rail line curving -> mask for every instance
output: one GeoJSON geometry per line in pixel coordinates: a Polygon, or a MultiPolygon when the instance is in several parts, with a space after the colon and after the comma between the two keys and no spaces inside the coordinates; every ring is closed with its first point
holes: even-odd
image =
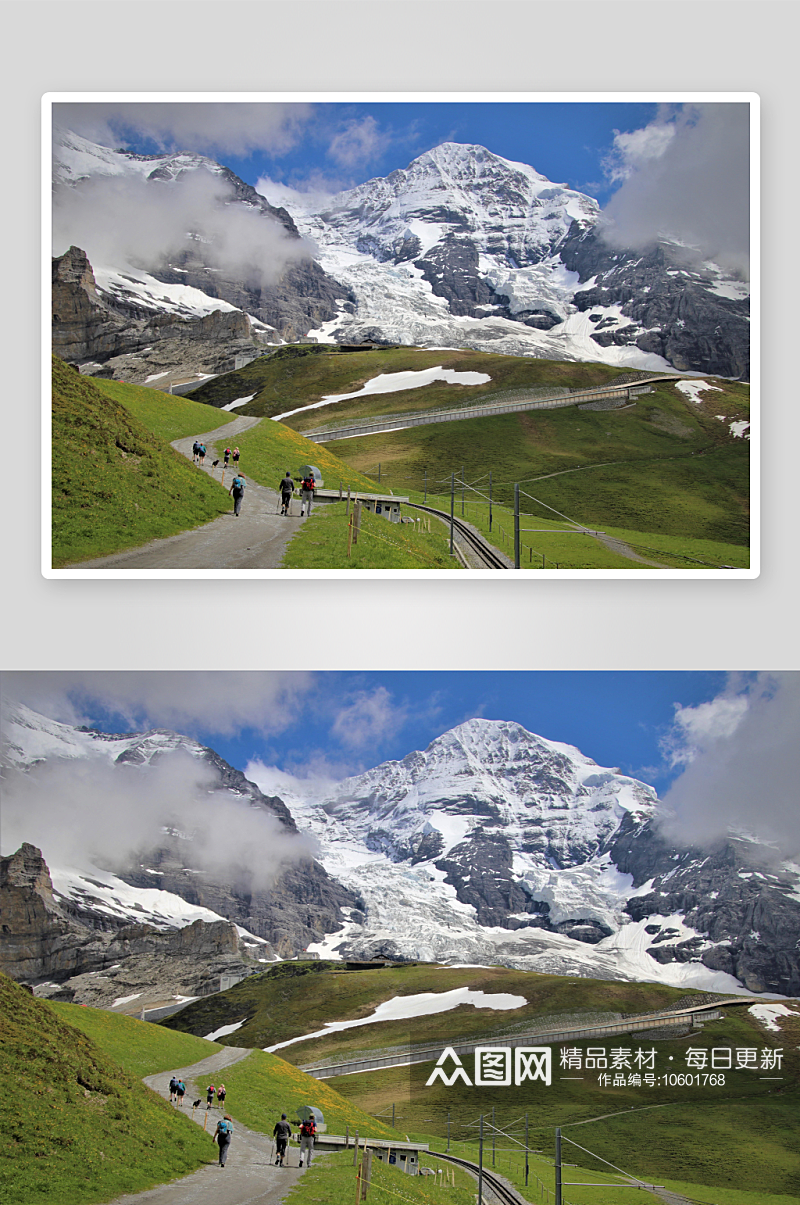
{"type": "MultiPolygon", "coordinates": [[[[459,540],[472,554],[480,563],[479,568],[506,570],[513,568],[513,564],[506,556],[487,541],[470,525],[453,516],[453,522],[454,532],[458,533],[459,540]]],[[[443,521],[449,526],[451,520],[449,512],[443,511],[425,504],[409,503],[407,505],[428,513],[443,521]]]]}

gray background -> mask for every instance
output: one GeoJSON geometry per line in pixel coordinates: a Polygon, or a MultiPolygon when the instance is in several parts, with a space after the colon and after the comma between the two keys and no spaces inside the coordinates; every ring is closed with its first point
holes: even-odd
{"type": "Polygon", "coordinates": [[[3,75],[4,159],[2,328],[4,349],[3,567],[1,668],[608,668],[797,668],[798,555],[796,529],[798,418],[796,375],[798,260],[796,232],[798,181],[794,3],[648,2],[385,0],[205,3],[165,2],[15,3],[0,5],[8,53],[3,75]],[[45,91],[306,92],[350,91],[757,92],[762,104],[762,247],[763,335],[762,574],[756,581],[531,581],[527,580],[433,581],[46,580],[40,574],[40,100],[45,91]]]}

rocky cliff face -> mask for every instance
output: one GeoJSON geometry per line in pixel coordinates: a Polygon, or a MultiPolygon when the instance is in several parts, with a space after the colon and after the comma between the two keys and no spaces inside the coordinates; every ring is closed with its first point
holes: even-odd
{"type": "Polygon", "coordinates": [[[596,230],[583,230],[575,226],[559,250],[566,268],[577,273],[582,283],[573,300],[579,312],[587,314],[595,326],[592,338],[599,346],[635,347],[662,357],[680,371],[697,370],[749,381],[749,300],[744,287],[723,279],[720,271],[710,264],[694,265],[687,261],[686,250],[668,243],[657,244],[644,253],[616,252],[603,243],[596,230]]]}
{"type": "Polygon", "coordinates": [[[30,984],[52,983],[48,994],[87,1003],[124,994],[119,988],[129,981],[135,959],[136,977],[148,980],[157,997],[168,993],[167,987],[178,981],[186,994],[209,983],[215,991],[220,973],[240,970],[246,951],[234,924],[221,920],[209,923],[199,920],[179,930],[160,930],[148,924],[114,923],[114,919],[76,906],[67,898],[55,893],[49,871],[40,850],[25,842],[16,853],[0,860],[0,970],[16,980],[30,984]],[[128,979],[118,983],[116,973],[125,963],[128,979]],[[91,982],[100,975],[104,985],[91,982]]]}
{"type": "Polygon", "coordinates": [[[168,340],[205,349],[205,356],[228,359],[237,345],[250,350],[253,344],[250,322],[246,314],[232,308],[215,310],[195,317],[181,317],[175,313],[154,311],[143,306],[133,290],[126,296],[122,289],[112,294],[98,291],[92,267],[81,248],[71,247],[65,254],[53,260],[52,275],[52,344],[54,353],[67,362],[78,363],[87,360],[106,362],[112,357],[137,353],[153,344],[168,340]]]}
{"type": "Polygon", "coordinates": [[[666,842],[651,820],[639,824],[629,818],[609,842],[608,850],[621,872],[632,874],[635,893],[627,902],[626,911],[636,922],[656,917],[658,922],[645,926],[652,939],[647,954],[661,964],[699,960],[707,967],[733,975],[752,991],[797,995],[800,991],[800,967],[796,940],[800,925],[800,904],[796,869],[782,864],[775,851],[741,838],[722,841],[710,849],[675,847],[666,842]],[[678,916],[698,934],[688,939],[662,918],[678,916]]]}
{"type": "MultiPolygon", "coordinates": [[[[174,369],[180,369],[180,352],[186,357],[190,346],[210,356],[209,343],[226,342],[229,360],[241,340],[250,346],[261,340],[278,343],[303,337],[311,327],[332,319],[349,294],[316,263],[286,209],[272,205],[252,187],[224,166],[197,154],[141,155],[105,148],[62,129],[54,137],[54,207],[57,215],[99,182],[110,181],[119,188],[144,186],[163,201],[164,195],[195,181],[219,194],[214,202],[219,213],[262,222],[275,242],[275,270],[265,273],[241,264],[239,255],[209,255],[210,237],[187,215],[185,244],[167,254],[146,253],[133,257],[105,251],[111,262],[96,263],[94,276],[74,247],[54,261],[53,352],[69,362],[116,360],[114,367],[127,380],[129,367],[118,357],[136,355],[155,342],[180,338],[184,346],[174,348],[174,369]],[[226,267],[227,257],[237,265],[226,267]]],[[[242,231],[233,229],[234,242],[241,240],[242,231]]],[[[198,194],[186,193],[192,203],[198,194]]],[[[208,371],[222,371],[219,363],[208,371]]]]}
{"type": "MultiPolygon", "coordinates": [[[[25,845],[3,872],[12,890],[5,907],[12,910],[8,937],[5,945],[14,978],[60,978],[97,969],[143,951],[131,944],[133,936],[115,936],[138,920],[149,927],[145,933],[136,926],[136,941],[152,944],[151,954],[166,948],[164,934],[172,930],[178,951],[186,924],[198,916],[209,931],[224,921],[246,930],[249,953],[262,959],[292,958],[340,927],[343,909],[355,906],[358,898],[331,878],[311,856],[287,856],[268,878],[235,866],[230,880],[208,870],[187,836],[165,822],[158,845],[139,851],[104,871],[88,865],[83,873],[57,872],[55,894],[39,851],[25,845]]],[[[26,708],[6,703],[3,718],[3,760],[8,776],[23,774],[40,761],[96,759],[130,769],[156,767],[162,759],[181,752],[213,770],[213,792],[221,805],[269,813],[278,822],[280,834],[298,834],[294,820],[281,798],[267,795],[212,750],[166,729],[132,734],[110,734],[48,720],[26,708]]],[[[273,852],[264,849],[264,860],[274,864],[273,852]]]]}

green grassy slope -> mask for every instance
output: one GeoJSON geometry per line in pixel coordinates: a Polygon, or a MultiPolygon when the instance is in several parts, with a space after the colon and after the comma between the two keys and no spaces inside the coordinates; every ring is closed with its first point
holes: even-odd
{"type": "MultiPolygon", "coordinates": [[[[696,404],[667,381],[619,411],[584,411],[573,408],[506,415],[396,431],[321,445],[316,455],[332,454],[369,478],[381,480],[381,487],[421,500],[426,481],[429,501],[436,495],[447,510],[450,475],[465,476],[472,500],[487,510],[488,474],[492,471],[494,503],[512,505],[514,482],[522,486],[521,510],[537,519],[523,526],[564,526],[554,511],[643,546],[640,551],[670,567],[692,568],[692,560],[746,567],[749,536],[749,442],[732,434],[729,423],[749,418],[749,385],[708,377],[709,389],[696,404]]],[[[621,370],[600,364],[579,364],[494,355],[470,350],[443,351],[403,348],[345,354],[325,347],[290,348],[201,388],[192,396],[219,405],[246,392],[257,394],[240,412],[270,416],[321,400],[324,395],[351,392],[379,374],[438,367],[487,373],[492,380],[477,387],[437,383],[392,394],[371,395],[298,414],[282,422],[300,432],[329,422],[445,406],[459,406],[504,389],[595,386],[617,379],[621,370]]],[[[541,537],[538,532],[522,542],[562,567],[639,567],[635,563],[580,537],[541,537]]],[[[489,525],[472,519],[486,532],[489,525]]]]}
{"type": "Polygon", "coordinates": [[[97,385],[54,357],[53,364],[53,565],[59,567],[129,548],[208,522],[231,509],[227,493],[216,483],[146,429],[119,400],[108,396],[97,385]]]}
{"type": "MultiPolygon", "coordinates": [[[[568,1043],[584,1057],[588,1046],[656,1052],[656,1073],[687,1072],[686,1049],[722,1047],[784,1050],[781,1071],[726,1070],[724,1083],[599,1084],[595,1073],[559,1070],[560,1042],[553,1047],[553,1084],[548,1088],[538,1083],[507,1087],[425,1086],[434,1063],[340,1076],[325,1083],[367,1112],[390,1120],[394,1104],[397,1128],[421,1137],[446,1137],[449,1113],[452,1139],[473,1140],[475,1119],[495,1109],[498,1126],[508,1127],[528,1114],[532,1145],[552,1152],[553,1127],[560,1125],[577,1142],[621,1167],[662,1184],[667,1179],[689,1185],[710,1185],[731,1193],[746,1189],[741,1205],[760,1205],[774,1195],[800,1196],[800,1152],[795,1125],[800,1099],[800,1020],[786,1021],[781,1036],[766,1030],[740,1005],[688,1036],[663,1040],[634,1035],[568,1043]],[[761,1080],[760,1075],[779,1075],[780,1081],[761,1080]],[[578,1082],[560,1077],[582,1074],[578,1082]]],[[[241,1044],[267,1045],[322,1028],[326,1021],[367,1017],[379,1003],[393,997],[465,986],[526,996],[528,1005],[505,1013],[468,1006],[417,1020],[371,1024],[290,1046],[279,1052],[284,1059],[303,1064],[326,1058],[349,1058],[423,1040],[441,1048],[456,1040],[482,1039],[487,1045],[502,1045],[507,1031],[519,1030],[539,1017],[612,1011],[629,1015],[662,1007],[693,994],[659,985],[546,976],[498,968],[446,968],[422,965],[358,971],[322,964],[284,964],[215,998],[197,1002],[167,1024],[196,1029],[247,1018],[246,1024],[227,1040],[241,1044]]],[[[575,1151],[564,1157],[594,1171],[609,1170],[575,1151]]]]}
{"type": "Polygon", "coordinates": [[[0,1076],[4,1085],[0,1150],[0,1197],[10,1205],[77,1205],[109,1199],[121,1193],[138,1191],[191,1172],[215,1157],[210,1138],[144,1086],[76,1028],[68,1024],[46,1003],[34,999],[27,991],[0,974],[0,1076]]]}
{"type": "Polygon", "coordinates": [[[212,406],[204,405],[188,397],[167,394],[157,389],[98,378],[94,382],[103,394],[122,405],[129,411],[149,430],[160,439],[167,442],[212,431],[232,420],[236,416],[219,410],[212,406]]]}
{"type": "Polygon", "coordinates": [[[289,1061],[302,1064],[329,1057],[349,1058],[352,1052],[379,1048],[409,1041],[445,1041],[456,1035],[464,1039],[535,1021],[539,1017],[578,1011],[640,1013],[663,1007],[688,994],[683,990],[650,983],[625,983],[587,979],[580,980],[580,1005],[576,1004],[575,982],[562,976],[537,974],[500,967],[449,968],[432,964],[399,965],[391,968],[348,971],[342,962],[281,963],[263,975],[251,977],[225,992],[193,1003],[160,1024],[185,1033],[201,1034],[247,1017],[246,1024],[220,1043],[261,1048],[318,1030],[328,1021],[368,1017],[382,1001],[423,992],[441,992],[467,986],[487,992],[503,992],[526,997],[527,1006],[504,1012],[467,1006],[412,1022],[402,1021],[371,1024],[286,1048],[280,1054],[289,1061]]]}
{"type": "Polygon", "coordinates": [[[131,1075],[140,1078],[159,1072],[190,1065],[219,1051],[222,1047],[203,1038],[164,1029],[156,1025],[143,1023],[138,1019],[95,1008],[54,1002],[49,1005],[61,1019],[81,1031],[131,1075]]]}
{"type": "MultiPolygon", "coordinates": [[[[340,481],[346,491],[347,487],[373,493],[378,488],[375,481],[330,452],[325,446],[316,445],[289,428],[274,422],[264,422],[236,437],[236,443],[240,450],[240,468],[243,473],[264,486],[276,490],[287,469],[297,479],[301,466],[311,463],[320,469],[325,488],[338,488],[340,481]]],[[[215,443],[215,455],[221,455],[224,450],[224,440],[215,443]]]]}
{"type": "Polygon", "coordinates": [[[514,482],[521,485],[521,509],[530,515],[557,520],[551,508],[583,524],[707,540],[746,546],[749,538],[749,443],[732,437],[728,425],[714,415],[723,413],[732,420],[747,417],[748,408],[743,386],[717,382],[724,387],[723,397],[713,392],[710,409],[690,402],[671,384],[660,385],[630,408],[608,412],[568,409],[514,414],[415,428],[329,443],[325,446],[360,471],[376,476],[380,463],[381,481],[396,492],[422,491],[427,474],[428,496],[437,495],[448,504],[451,473],[468,484],[467,497],[486,505],[491,470],[493,501],[512,506],[514,482]]]}
{"type": "Polygon", "coordinates": [[[437,350],[403,347],[344,353],[329,345],[310,345],[306,347],[288,347],[267,358],[256,360],[242,370],[216,378],[191,393],[194,400],[220,406],[241,397],[256,394],[252,401],[238,409],[236,413],[271,416],[319,401],[325,396],[354,392],[377,375],[440,367],[453,370],[479,372],[489,375],[492,380],[477,387],[440,382],[391,394],[372,395],[313,410],[287,420],[292,427],[301,430],[352,417],[465,404],[500,390],[533,387],[579,388],[601,385],[621,375],[622,370],[602,364],[539,360],[528,357],[505,356],[468,349],[437,350]]]}
{"type": "MultiPolygon", "coordinates": [[[[312,511],[311,520],[301,528],[288,546],[283,562],[284,568],[317,569],[331,568],[356,571],[366,569],[396,569],[461,570],[461,562],[449,553],[449,536],[447,527],[433,521],[430,533],[415,530],[412,526],[387,522],[384,518],[362,510],[360,534],[348,557],[348,525],[350,521],[346,513],[346,502],[316,506],[312,511]]],[[[414,512],[403,507],[403,514],[414,512]]]]}

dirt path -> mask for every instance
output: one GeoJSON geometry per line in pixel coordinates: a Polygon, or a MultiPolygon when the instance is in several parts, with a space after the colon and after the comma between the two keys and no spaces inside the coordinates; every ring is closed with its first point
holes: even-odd
{"type": "Polygon", "coordinates": [[[636,553],[622,540],[606,535],[592,537],[596,539],[611,551],[628,559],[647,565],[663,569],[666,568],[662,563],[642,557],[636,553]]]}
{"type": "MultiPolygon", "coordinates": [[[[179,1180],[136,1194],[129,1194],[115,1199],[110,1205],[279,1205],[305,1170],[298,1167],[298,1148],[290,1146],[288,1156],[290,1166],[276,1167],[271,1159],[272,1140],[265,1135],[249,1130],[236,1120],[235,1101],[228,1100],[225,1108],[234,1119],[234,1133],[224,1170],[215,1163],[179,1180]]],[[[191,1066],[146,1077],[144,1082],[167,1100],[169,1080],[173,1074],[188,1084],[183,1109],[191,1117],[193,1100],[201,1098],[203,1103],[194,1111],[194,1121],[201,1126],[206,1117],[205,1090],[210,1079],[216,1080],[222,1070],[250,1054],[251,1049],[228,1047],[223,1051],[191,1066]]],[[[208,1112],[208,1128],[212,1133],[221,1114],[217,1107],[208,1112]]],[[[217,1148],[213,1145],[209,1150],[216,1155],[217,1148]]]]}
{"type": "MultiPolygon", "coordinates": [[[[291,517],[280,516],[279,493],[256,484],[247,476],[246,465],[241,465],[246,481],[245,495],[240,516],[234,516],[232,499],[230,513],[200,527],[163,539],[153,541],[139,548],[79,563],[74,568],[120,569],[124,570],[155,569],[269,569],[280,567],[288,541],[304,521],[300,516],[300,499],[293,499],[291,517]]],[[[173,441],[172,446],[188,458],[192,457],[192,445],[197,439],[210,447],[215,440],[233,443],[236,435],[263,420],[257,418],[242,416],[215,430],[173,441]]],[[[204,467],[197,469],[221,481],[224,466],[211,467],[215,456],[208,454],[204,467]]],[[[229,487],[234,474],[230,465],[225,473],[224,484],[229,487]]]]}

